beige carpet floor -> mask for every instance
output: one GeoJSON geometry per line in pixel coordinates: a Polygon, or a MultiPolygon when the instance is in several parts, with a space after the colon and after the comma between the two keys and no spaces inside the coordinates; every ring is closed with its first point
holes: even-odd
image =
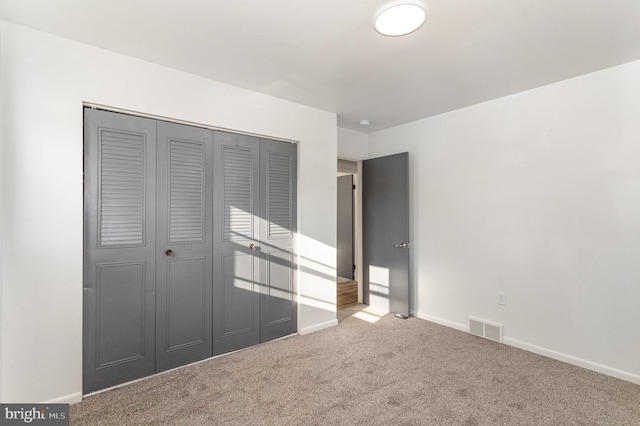
{"type": "Polygon", "coordinates": [[[164,374],[86,398],[71,408],[71,425],[376,425],[640,425],[640,386],[606,376],[414,318],[402,320],[389,315],[379,318],[360,311],[364,305],[358,305],[339,312],[340,325],[312,334],[271,342],[164,374]]]}

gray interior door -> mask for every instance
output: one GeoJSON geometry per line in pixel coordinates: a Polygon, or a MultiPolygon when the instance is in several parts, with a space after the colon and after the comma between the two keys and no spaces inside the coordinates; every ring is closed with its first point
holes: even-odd
{"type": "Polygon", "coordinates": [[[212,164],[213,132],[205,129],[159,121],[157,125],[157,178],[156,323],[156,371],[162,371],[212,356],[212,251],[213,169],[212,164]]]}
{"type": "Polygon", "coordinates": [[[353,248],[353,175],[345,175],[337,178],[337,275],[340,277],[353,279],[353,267],[354,263],[353,248]]]}
{"type": "Polygon", "coordinates": [[[297,332],[297,316],[295,262],[296,207],[297,199],[296,177],[297,167],[297,146],[291,143],[260,139],[261,191],[261,218],[259,255],[262,281],[264,288],[261,289],[261,341],[267,341],[297,332]]]}
{"type": "Polygon", "coordinates": [[[259,263],[260,198],[259,139],[254,137],[214,131],[214,248],[213,315],[214,353],[219,354],[260,343],[260,287],[261,277],[259,263]]]}
{"type": "Polygon", "coordinates": [[[409,249],[408,168],[408,152],[363,161],[363,252],[364,302],[379,312],[390,312],[409,316],[409,249]]]}
{"type": "Polygon", "coordinates": [[[83,389],[86,393],[152,374],[155,368],[155,187],[156,165],[156,122],[152,120],[85,108],[85,145],[84,220],[85,224],[84,259],[83,389]]]}

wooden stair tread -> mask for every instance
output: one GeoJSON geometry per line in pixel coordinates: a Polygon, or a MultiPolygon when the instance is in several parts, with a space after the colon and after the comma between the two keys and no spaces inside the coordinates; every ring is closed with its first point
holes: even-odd
{"type": "Polygon", "coordinates": [[[346,281],[348,282],[337,283],[337,309],[341,309],[358,303],[358,285],[356,281],[346,281]]]}

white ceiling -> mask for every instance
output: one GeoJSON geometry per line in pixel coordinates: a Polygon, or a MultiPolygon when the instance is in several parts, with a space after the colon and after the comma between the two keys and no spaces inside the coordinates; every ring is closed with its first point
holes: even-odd
{"type": "Polygon", "coordinates": [[[367,132],[379,130],[634,60],[640,59],[640,0],[425,0],[428,7],[428,20],[421,29],[405,37],[391,38],[382,36],[373,29],[373,19],[386,0],[0,0],[0,18],[44,31],[216,80],[336,113],[339,126],[367,132]],[[366,130],[356,125],[364,117],[373,123],[366,130]]]}

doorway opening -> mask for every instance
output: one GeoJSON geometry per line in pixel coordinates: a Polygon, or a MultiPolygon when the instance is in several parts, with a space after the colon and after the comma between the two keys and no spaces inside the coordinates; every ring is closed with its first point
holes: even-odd
{"type": "Polygon", "coordinates": [[[359,170],[362,164],[352,161],[339,159],[337,170],[337,241],[336,245],[337,261],[336,265],[337,297],[336,302],[338,310],[361,303],[363,299],[360,266],[362,264],[361,245],[362,228],[361,223],[361,199],[360,184],[361,180],[359,170]]]}
{"type": "Polygon", "coordinates": [[[346,183],[338,184],[337,219],[337,309],[355,304],[353,293],[357,287],[357,302],[367,305],[369,311],[379,314],[393,313],[402,318],[408,317],[410,313],[409,252],[409,183],[408,178],[409,154],[405,152],[356,162],[338,159],[338,183],[344,175],[346,183]],[[340,293],[350,294],[351,298],[344,303],[340,293]],[[352,270],[348,269],[349,259],[353,259],[352,270]],[[352,190],[348,191],[350,181],[352,190]]]}

